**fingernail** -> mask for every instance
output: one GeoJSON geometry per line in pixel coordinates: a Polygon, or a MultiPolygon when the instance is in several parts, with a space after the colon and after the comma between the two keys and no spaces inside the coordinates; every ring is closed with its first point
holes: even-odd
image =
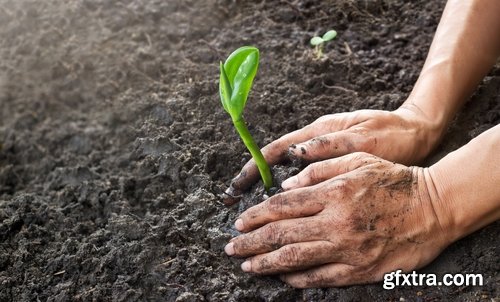
{"type": "Polygon", "coordinates": [[[297,176],[293,176],[282,182],[281,187],[285,190],[291,189],[292,188],[298,184],[298,178],[297,176]]]}
{"type": "Polygon", "coordinates": [[[246,261],[241,264],[241,269],[245,272],[250,272],[251,270],[251,263],[250,261],[246,261]]]}
{"type": "Polygon", "coordinates": [[[234,204],[238,202],[240,198],[237,193],[235,189],[231,187],[228,187],[225,191],[223,197],[223,201],[225,205],[229,206],[234,204]]]}
{"type": "Polygon", "coordinates": [[[237,219],[235,222],[235,227],[238,231],[242,231],[244,229],[244,225],[242,219],[237,219]]]}
{"type": "Polygon", "coordinates": [[[231,256],[235,254],[234,247],[234,243],[231,242],[226,245],[224,249],[227,255],[231,256]]]}

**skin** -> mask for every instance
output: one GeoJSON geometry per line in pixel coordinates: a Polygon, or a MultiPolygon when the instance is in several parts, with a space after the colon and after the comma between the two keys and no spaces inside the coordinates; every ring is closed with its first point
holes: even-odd
{"type": "MultiPolygon", "coordinates": [[[[452,242],[500,218],[500,125],[489,130],[429,168],[405,166],[417,163],[428,155],[437,144],[452,119],[496,60],[500,52],[500,2],[495,0],[450,0],[447,4],[424,66],[411,94],[400,108],[392,112],[367,110],[325,116],[306,127],[286,135],[263,148],[264,157],[271,165],[284,160],[288,154],[314,162],[296,176],[285,181],[282,185],[285,192],[274,196],[242,213],[234,225],[243,234],[231,240],[224,249],[228,255],[248,258],[241,266],[244,271],[259,274],[279,274],[286,283],[299,288],[350,285],[377,281],[382,279],[384,273],[398,269],[409,271],[426,265],[452,242]]],[[[251,160],[233,181],[227,193],[232,196],[238,195],[254,183],[259,174],[251,160]]],[[[227,197],[226,204],[234,203],[238,199],[227,197]]]]}

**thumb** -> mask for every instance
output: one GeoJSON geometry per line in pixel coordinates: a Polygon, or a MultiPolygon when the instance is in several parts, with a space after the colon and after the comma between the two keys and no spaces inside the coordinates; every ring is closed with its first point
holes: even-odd
{"type": "Polygon", "coordinates": [[[238,202],[240,198],[242,193],[246,190],[254,183],[258,180],[259,176],[259,172],[257,166],[252,158],[249,162],[247,162],[240,172],[236,177],[232,179],[230,184],[224,193],[223,201],[226,205],[230,205],[234,204],[238,202]]]}

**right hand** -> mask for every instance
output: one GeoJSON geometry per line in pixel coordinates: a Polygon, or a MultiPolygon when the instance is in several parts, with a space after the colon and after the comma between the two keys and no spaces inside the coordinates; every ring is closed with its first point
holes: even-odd
{"type": "MultiPolygon", "coordinates": [[[[417,163],[426,157],[438,142],[444,127],[427,118],[419,108],[410,104],[406,104],[393,112],[377,110],[362,110],[346,113],[332,114],[323,116],[305,127],[285,135],[262,148],[262,152],[268,164],[273,165],[283,161],[288,156],[294,157],[310,162],[338,157],[355,152],[366,152],[393,162],[409,165],[417,163]]],[[[232,181],[230,186],[226,191],[227,196],[223,202],[230,205],[238,201],[238,196],[259,179],[259,173],[254,161],[250,160],[232,181]]]]}
{"type": "Polygon", "coordinates": [[[442,183],[437,179],[432,178],[427,169],[396,164],[362,152],[311,164],[297,175],[290,178],[284,192],[273,196],[243,212],[235,222],[235,228],[243,233],[232,239],[224,249],[228,255],[247,258],[241,267],[244,271],[264,275],[281,274],[281,279],[292,286],[300,288],[342,286],[375,282],[382,279],[385,273],[399,269],[408,272],[426,265],[456,238],[449,207],[441,207],[444,200],[434,193],[435,185],[442,183]]]}

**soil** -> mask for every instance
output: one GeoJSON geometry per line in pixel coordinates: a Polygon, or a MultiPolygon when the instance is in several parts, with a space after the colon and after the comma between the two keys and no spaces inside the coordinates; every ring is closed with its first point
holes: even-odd
{"type": "MultiPolygon", "coordinates": [[[[274,278],[246,275],[238,268],[242,260],[228,258],[222,248],[235,233],[233,220],[248,204],[225,207],[218,196],[249,156],[241,144],[218,98],[218,62],[239,46],[254,45],[261,49],[261,66],[245,112],[252,133],[261,146],[326,114],[366,108],[392,110],[404,101],[417,78],[444,5],[444,1],[361,0],[245,1],[240,0],[174,1],[96,0],[74,1],[0,0],[0,183],[0,301],[364,301],[470,301],[500,299],[499,222],[492,224],[452,245],[422,272],[483,274],[485,284],[481,287],[403,287],[388,291],[379,284],[343,288],[296,290],[274,278]],[[324,59],[316,61],[307,40],[332,28],[338,30],[338,38],[326,45],[324,59]]],[[[496,68],[487,76],[427,164],[434,162],[500,121],[500,68],[496,68]]]]}

